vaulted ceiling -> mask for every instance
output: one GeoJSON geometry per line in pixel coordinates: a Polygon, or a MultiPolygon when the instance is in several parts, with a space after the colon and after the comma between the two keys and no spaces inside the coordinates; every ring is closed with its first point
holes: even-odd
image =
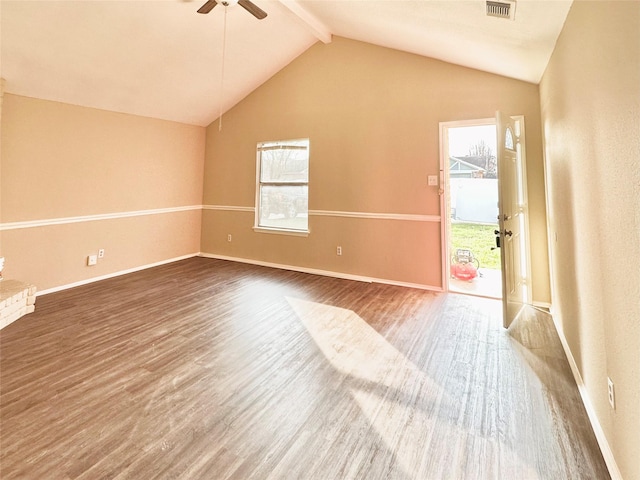
{"type": "Polygon", "coordinates": [[[486,16],[485,0],[254,0],[269,16],[259,21],[238,5],[219,6],[206,15],[195,13],[205,0],[31,0],[0,0],[1,47],[0,76],[5,79],[5,91],[14,94],[199,125],[207,125],[250,93],[316,42],[328,42],[336,35],[417,54],[534,83],[539,82],[571,5],[571,0],[516,0],[514,21],[486,16]],[[223,37],[226,16],[226,42],[223,37]]]}

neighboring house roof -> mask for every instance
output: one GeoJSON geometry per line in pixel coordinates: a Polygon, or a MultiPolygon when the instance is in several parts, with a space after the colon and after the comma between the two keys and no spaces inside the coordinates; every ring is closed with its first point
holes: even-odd
{"type": "Polygon", "coordinates": [[[460,157],[450,156],[450,171],[456,171],[475,172],[477,171],[485,173],[487,170],[462,159],[466,157],[460,157]]]}

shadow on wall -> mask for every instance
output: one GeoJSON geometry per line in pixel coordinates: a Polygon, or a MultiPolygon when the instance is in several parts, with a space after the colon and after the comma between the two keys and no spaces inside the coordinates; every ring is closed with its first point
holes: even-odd
{"type": "Polygon", "coordinates": [[[571,178],[571,173],[566,162],[559,162],[553,167],[553,183],[551,191],[552,198],[551,203],[554,209],[552,230],[550,233],[552,246],[550,254],[553,260],[555,289],[557,304],[560,310],[563,334],[570,343],[573,355],[579,370],[582,371],[582,356],[580,350],[581,342],[576,337],[580,336],[579,328],[580,320],[582,314],[580,306],[578,290],[576,264],[577,235],[575,229],[575,219],[571,178]],[[557,224],[560,220],[562,224],[562,228],[557,224]]]}

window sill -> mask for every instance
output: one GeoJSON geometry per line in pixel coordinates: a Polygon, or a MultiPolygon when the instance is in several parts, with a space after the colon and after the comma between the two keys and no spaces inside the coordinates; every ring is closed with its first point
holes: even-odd
{"type": "Polygon", "coordinates": [[[294,230],[282,229],[263,227],[253,227],[253,231],[260,233],[276,234],[303,237],[308,237],[309,231],[294,230]]]}

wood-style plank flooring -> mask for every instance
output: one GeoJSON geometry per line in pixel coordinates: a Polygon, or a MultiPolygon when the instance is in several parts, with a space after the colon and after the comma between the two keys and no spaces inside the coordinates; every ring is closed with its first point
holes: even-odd
{"type": "Polygon", "coordinates": [[[36,311],[0,331],[0,477],[4,479],[304,479],[315,480],[350,479],[605,479],[609,476],[550,317],[531,309],[508,332],[502,329],[499,301],[336,279],[202,258],[194,258],[37,298],[36,311]]]}

